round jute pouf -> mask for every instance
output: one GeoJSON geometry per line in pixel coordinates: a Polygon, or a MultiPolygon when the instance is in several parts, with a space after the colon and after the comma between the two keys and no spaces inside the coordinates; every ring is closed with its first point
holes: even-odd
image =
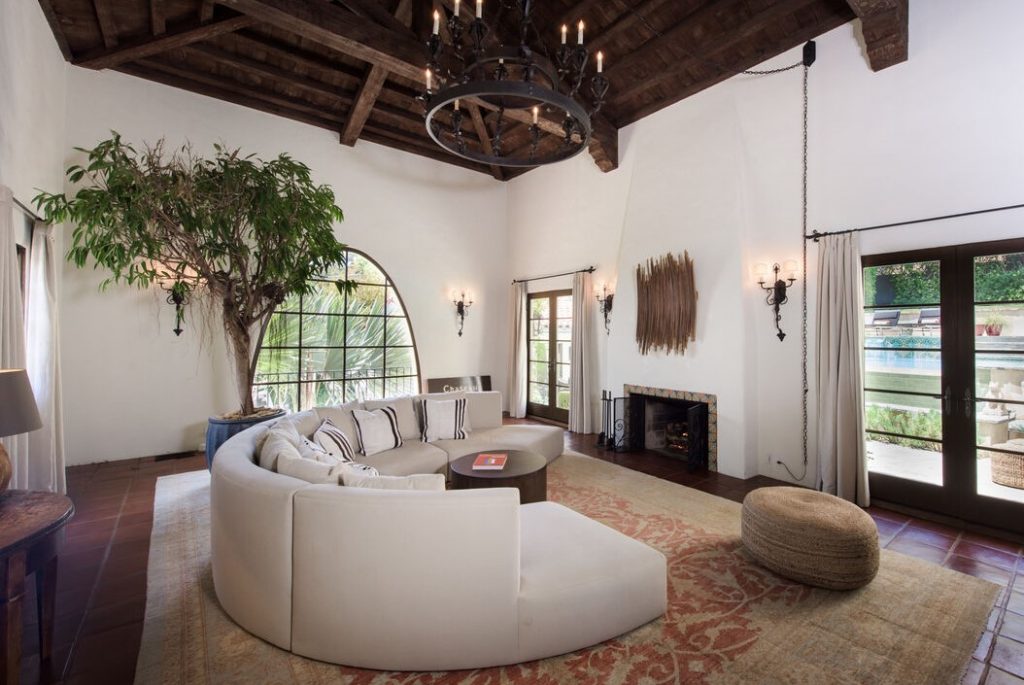
{"type": "Polygon", "coordinates": [[[743,546],[757,562],[784,577],[807,584],[830,589],[847,590],[861,587],[869,583],[876,575],[879,563],[879,550],[877,528],[871,517],[857,506],[832,495],[797,487],[765,487],[750,492],[743,501],[741,522],[743,546]]]}

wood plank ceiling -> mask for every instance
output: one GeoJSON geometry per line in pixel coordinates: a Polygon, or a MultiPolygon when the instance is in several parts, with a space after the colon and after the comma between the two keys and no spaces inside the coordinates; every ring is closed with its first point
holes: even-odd
{"type": "MultiPolygon", "coordinates": [[[[339,132],[340,143],[354,146],[359,138],[507,179],[526,170],[483,166],[448,154],[435,145],[426,134],[419,100],[426,57],[424,46],[434,8],[450,16],[453,0],[39,0],[65,58],[74,65],[95,69],[111,69],[339,132]]],[[[618,164],[617,129],[856,18],[861,18],[867,56],[876,70],[907,59],[907,0],[552,0],[535,4],[534,22],[541,33],[547,26],[554,46],[560,24],[585,20],[588,48],[605,52],[610,89],[607,103],[595,121],[590,153],[602,171],[614,170],[618,164]]],[[[480,149],[489,149],[496,114],[473,106],[463,124],[465,138],[480,149]]],[[[519,122],[501,136],[506,150],[529,144],[526,123],[519,122]]],[[[504,0],[485,0],[485,19],[504,0]]],[[[472,0],[462,1],[463,20],[471,20],[472,0]]],[[[515,35],[514,27],[495,27],[497,36],[515,35]]]]}

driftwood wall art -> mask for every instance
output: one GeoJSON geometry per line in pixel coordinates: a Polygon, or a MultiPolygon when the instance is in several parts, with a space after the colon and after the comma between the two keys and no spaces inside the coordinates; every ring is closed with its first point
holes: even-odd
{"type": "Polygon", "coordinates": [[[657,259],[650,259],[636,267],[637,299],[637,315],[636,338],[641,354],[662,349],[668,353],[685,354],[688,343],[695,340],[696,307],[698,295],[695,286],[693,261],[686,252],[682,256],[669,253],[657,259]]]}

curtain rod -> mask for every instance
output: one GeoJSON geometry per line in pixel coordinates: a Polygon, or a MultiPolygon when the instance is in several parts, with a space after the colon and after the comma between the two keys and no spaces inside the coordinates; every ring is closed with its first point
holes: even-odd
{"type": "Polygon", "coordinates": [[[597,268],[593,266],[589,266],[589,267],[572,271],[528,278],[518,279],[514,279],[512,282],[513,284],[546,279],[586,272],[589,273],[593,273],[597,268]]]}
{"type": "Polygon", "coordinates": [[[15,205],[18,207],[31,218],[38,221],[43,221],[43,218],[38,215],[32,209],[22,202],[15,197],[13,199],[15,205]]]}
{"type": "Polygon", "coordinates": [[[815,231],[804,236],[804,240],[813,240],[817,243],[821,237],[844,234],[856,233],[893,227],[906,226],[935,221],[946,220],[1008,210],[1024,208],[1024,204],[1012,205],[945,215],[913,220],[897,222],[858,228],[824,232],[815,231]]]}

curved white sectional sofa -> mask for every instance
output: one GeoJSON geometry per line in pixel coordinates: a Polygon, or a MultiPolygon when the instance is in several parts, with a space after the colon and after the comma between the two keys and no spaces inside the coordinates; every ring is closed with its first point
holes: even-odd
{"type": "MultiPolygon", "coordinates": [[[[217,597],[228,614],[243,628],[277,646],[303,656],[356,667],[390,670],[452,670],[518,663],[573,651],[620,635],[661,616],[666,610],[666,560],[661,553],[563,506],[547,502],[519,505],[518,490],[505,488],[435,492],[382,490],[311,484],[261,468],[254,460],[266,423],[233,436],[217,453],[212,470],[211,508],[212,568],[217,597]]],[[[552,459],[562,453],[561,429],[535,426],[502,426],[499,393],[467,393],[473,434],[459,445],[409,444],[398,450],[365,461],[390,475],[445,469],[449,460],[482,449],[533,449],[552,459]]],[[[331,408],[287,416],[307,435],[331,408]]]]}

